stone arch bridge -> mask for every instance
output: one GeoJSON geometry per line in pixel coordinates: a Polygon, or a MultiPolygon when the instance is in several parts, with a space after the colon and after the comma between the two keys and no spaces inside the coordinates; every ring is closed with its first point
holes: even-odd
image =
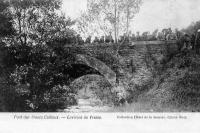
{"type": "Polygon", "coordinates": [[[134,72],[138,70],[145,65],[148,65],[146,59],[150,57],[153,61],[158,63],[168,54],[172,53],[176,53],[178,49],[177,42],[175,41],[142,41],[140,42],[133,42],[130,44],[121,44],[123,45],[115,44],[87,44],[79,46],[80,45],[67,45],[65,46],[65,50],[67,50],[76,55],[76,64],[83,64],[87,66],[96,70],[97,71],[113,86],[115,85],[118,78],[124,79],[129,78],[133,76],[134,72]]]}

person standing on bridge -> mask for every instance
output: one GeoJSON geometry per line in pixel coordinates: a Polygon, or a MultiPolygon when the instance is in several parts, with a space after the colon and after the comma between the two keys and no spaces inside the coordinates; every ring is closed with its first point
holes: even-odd
{"type": "Polygon", "coordinates": [[[195,34],[192,34],[191,39],[192,50],[195,50],[195,34]]]}
{"type": "Polygon", "coordinates": [[[190,36],[188,34],[184,33],[184,35],[180,37],[180,40],[178,40],[178,50],[181,51],[188,50],[190,45],[190,36]]]}
{"type": "Polygon", "coordinates": [[[76,37],[76,44],[81,45],[85,44],[84,43],[84,41],[80,35],[79,33],[76,37]]]}
{"type": "Polygon", "coordinates": [[[100,43],[104,43],[105,41],[105,37],[103,36],[101,36],[100,41],[100,43]]]}
{"type": "Polygon", "coordinates": [[[94,44],[98,44],[100,41],[98,37],[95,37],[95,39],[93,41],[94,44]]]}
{"type": "Polygon", "coordinates": [[[87,44],[91,44],[91,38],[93,37],[89,36],[86,38],[85,44],[86,43],[87,44]]]}
{"type": "Polygon", "coordinates": [[[184,39],[185,43],[184,41],[186,49],[190,49],[190,44],[191,40],[189,35],[187,34],[184,35],[185,41],[184,39]]]}

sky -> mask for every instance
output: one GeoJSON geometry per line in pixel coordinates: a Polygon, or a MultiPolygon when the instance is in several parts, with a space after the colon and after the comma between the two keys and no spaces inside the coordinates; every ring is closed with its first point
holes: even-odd
{"type": "MultiPolygon", "coordinates": [[[[153,31],[156,29],[161,29],[171,27],[174,29],[176,28],[181,29],[186,27],[193,22],[200,20],[200,14],[199,16],[200,10],[200,0],[143,0],[143,3],[138,14],[137,13],[131,24],[131,28],[133,32],[140,31],[140,32],[149,31],[153,31]]],[[[78,17],[82,11],[86,10],[87,6],[87,0],[63,0],[63,4],[62,11],[65,12],[66,16],[68,16],[74,18],[74,19],[78,17]]]]}

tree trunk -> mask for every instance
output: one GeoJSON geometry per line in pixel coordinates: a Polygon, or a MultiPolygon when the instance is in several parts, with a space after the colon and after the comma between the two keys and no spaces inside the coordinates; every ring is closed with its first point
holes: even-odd
{"type": "Polygon", "coordinates": [[[114,6],[115,10],[114,13],[115,11],[114,15],[115,14],[114,20],[115,18],[114,23],[114,30],[115,34],[114,32],[115,36],[115,40],[114,40],[116,44],[117,42],[117,5],[115,0],[115,8],[114,6]]]}
{"type": "Polygon", "coordinates": [[[126,29],[126,34],[128,38],[129,35],[129,6],[127,4],[127,16],[126,29]]]}

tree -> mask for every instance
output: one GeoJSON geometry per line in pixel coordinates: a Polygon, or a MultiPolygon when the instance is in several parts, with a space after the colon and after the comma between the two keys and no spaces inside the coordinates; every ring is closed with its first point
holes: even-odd
{"type": "Polygon", "coordinates": [[[79,18],[77,20],[77,28],[79,29],[77,29],[79,33],[80,33],[85,37],[83,38],[87,38],[89,36],[102,35],[107,36],[105,35],[109,35],[109,33],[112,29],[109,22],[104,20],[102,17],[96,16],[95,15],[91,16],[91,14],[86,13],[88,12],[83,12],[79,18]]]}
{"type": "MultiPolygon", "coordinates": [[[[10,11],[10,18],[16,32],[11,36],[9,41],[5,41],[6,45],[3,48],[5,54],[2,59],[2,69],[6,74],[5,79],[5,86],[0,86],[2,87],[1,91],[4,96],[5,104],[7,111],[47,111],[56,111],[56,109],[65,107],[71,104],[75,104],[74,91],[67,86],[70,82],[72,80],[67,70],[69,69],[74,61],[74,56],[69,52],[64,50],[63,46],[67,43],[73,43],[75,31],[70,28],[75,23],[70,18],[66,19],[63,14],[57,14],[61,5],[61,0],[10,0],[6,9],[10,11]]],[[[8,33],[3,38],[9,38],[8,33]]]]}
{"type": "Polygon", "coordinates": [[[1,0],[0,3],[0,37],[4,37],[14,35],[12,34],[16,31],[14,31],[13,24],[12,20],[11,15],[8,9],[9,5],[7,2],[1,0]]]}
{"type": "Polygon", "coordinates": [[[74,90],[67,87],[72,79],[66,71],[69,68],[73,61],[73,55],[72,55],[66,51],[59,51],[59,53],[53,50],[48,48],[44,45],[27,46],[21,45],[13,45],[8,48],[8,55],[4,58],[5,64],[4,62],[5,66],[4,70],[9,70],[9,74],[7,78],[7,85],[4,89],[4,93],[3,93],[5,97],[6,105],[8,111],[52,111],[56,111],[56,109],[60,109],[70,105],[72,101],[76,102],[72,94],[74,94],[74,90]]]}
{"type": "Polygon", "coordinates": [[[5,44],[4,42],[7,37],[8,39],[8,37],[13,35],[14,31],[14,29],[12,25],[13,24],[12,22],[12,18],[10,18],[10,14],[8,10],[8,6],[10,5],[3,0],[1,0],[0,3],[0,111],[5,111],[5,107],[4,98],[3,88],[5,87],[5,83],[6,81],[3,68],[4,64],[3,63],[3,59],[5,56],[5,44]]]}
{"type": "MultiPolygon", "coordinates": [[[[97,1],[93,0],[88,0],[88,13],[92,18],[93,22],[97,21],[99,23],[100,27],[104,27],[106,26],[102,26],[102,23],[99,22],[100,19],[105,25],[107,22],[107,26],[106,27],[111,27],[107,29],[110,29],[114,31],[115,42],[117,42],[118,35],[119,29],[118,31],[119,23],[119,19],[122,12],[122,8],[121,6],[122,0],[101,0],[97,1]],[[108,24],[109,22],[109,26],[108,24]]],[[[110,31],[105,35],[109,35],[107,34],[112,31],[110,31]]],[[[103,28],[99,29],[102,30],[102,29],[103,28]]]]}
{"type": "Polygon", "coordinates": [[[200,29],[200,21],[196,21],[198,22],[194,22],[190,24],[187,28],[181,30],[184,32],[188,33],[189,35],[196,34],[197,30],[200,29]]]}
{"type": "Polygon", "coordinates": [[[129,31],[130,23],[133,18],[134,18],[135,14],[139,12],[140,6],[142,2],[142,0],[124,0],[123,3],[124,7],[124,11],[125,15],[124,15],[126,18],[126,33],[128,37],[129,31]]]}
{"type": "Polygon", "coordinates": [[[26,45],[29,43],[40,44],[45,44],[50,41],[54,40],[54,38],[65,38],[69,37],[69,38],[73,37],[74,33],[74,31],[70,29],[71,25],[75,24],[74,23],[71,19],[66,19],[64,15],[65,14],[59,15],[57,13],[61,6],[62,2],[61,0],[26,0],[20,1],[14,0],[10,0],[10,6],[12,14],[12,17],[14,21],[14,26],[17,32],[17,34],[16,41],[20,42],[22,45],[26,45]]]}
{"type": "Polygon", "coordinates": [[[90,22],[97,23],[99,26],[99,30],[103,31],[107,36],[109,32],[114,31],[114,36],[116,44],[118,39],[119,34],[123,34],[122,32],[126,30],[128,35],[128,33],[130,22],[130,21],[139,10],[140,4],[141,4],[141,0],[125,0],[127,1],[121,0],[88,0],[88,6],[87,15],[90,19],[90,22]],[[127,21],[125,22],[124,23],[124,19],[125,17],[127,21]],[[126,28],[124,28],[124,24],[126,24],[126,28]],[[109,29],[110,29],[110,31],[106,30],[109,29]]]}

